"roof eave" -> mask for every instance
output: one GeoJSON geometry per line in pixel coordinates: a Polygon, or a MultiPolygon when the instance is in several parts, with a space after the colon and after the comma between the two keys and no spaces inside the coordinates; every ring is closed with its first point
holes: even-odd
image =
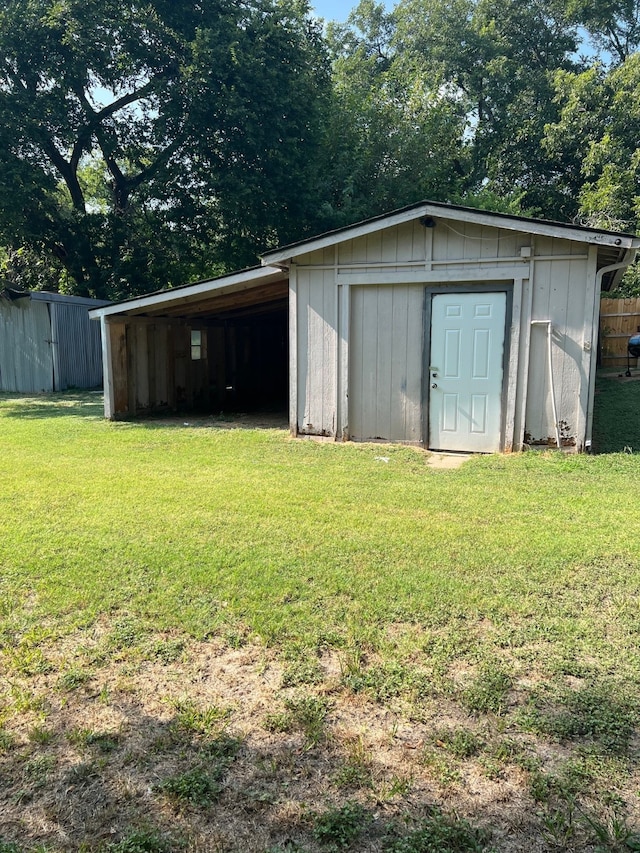
{"type": "Polygon", "coordinates": [[[139,312],[146,308],[153,308],[163,305],[170,305],[202,295],[235,287],[251,286],[272,278],[283,277],[282,268],[265,266],[230,274],[216,279],[207,280],[126,300],[101,308],[97,308],[89,312],[90,319],[94,319],[133,312],[139,312]]]}
{"type": "Polygon", "coordinates": [[[623,249],[640,248],[640,237],[633,235],[516,216],[431,202],[424,202],[389,214],[377,217],[303,241],[266,252],[260,257],[264,265],[284,264],[299,256],[333,246],[339,243],[368,235],[384,228],[394,227],[403,223],[424,217],[433,217],[530,233],[535,235],[561,238],[598,245],[616,247],[623,249]]]}

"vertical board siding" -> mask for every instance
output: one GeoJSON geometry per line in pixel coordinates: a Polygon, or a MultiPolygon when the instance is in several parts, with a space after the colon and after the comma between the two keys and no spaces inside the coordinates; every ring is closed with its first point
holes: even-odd
{"type": "Polygon", "coordinates": [[[297,422],[298,432],[303,434],[335,436],[337,428],[337,301],[333,270],[297,271],[297,313],[298,347],[297,392],[298,403],[297,422]]]}
{"type": "Polygon", "coordinates": [[[0,299],[0,391],[31,393],[50,392],[54,390],[54,379],[52,345],[52,335],[48,304],[44,302],[33,302],[26,297],[15,301],[0,299]]]}
{"type": "Polygon", "coordinates": [[[350,360],[349,431],[351,437],[358,440],[378,439],[418,443],[421,439],[422,325],[424,287],[400,284],[386,287],[369,286],[352,288],[351,315],[351,356],[350,360]]]}
{"type": "MultiPolygon", "coordinates": [[[[584,437],[576,433],[580,419],[580,390],[585,377],[582,369],[587,261],[583,259],[569,260],[563,257],[556,260],[535,261],[534,271],[532,313],[530,320],[550,320],[553,326],[552,341],[552,359],[556,404],[562,443],[569,445],[581,443],[584,437]]],[[[555,444],[555,427],[553,413],[546,325],[534,325],[531,330],[528,370],[527,396],[524,440],[526,444],[555,444]]],[[[573,245],[563,240],[547,238],[538,242],[536,253],[547,256],[572,254],[573,245]]]]}

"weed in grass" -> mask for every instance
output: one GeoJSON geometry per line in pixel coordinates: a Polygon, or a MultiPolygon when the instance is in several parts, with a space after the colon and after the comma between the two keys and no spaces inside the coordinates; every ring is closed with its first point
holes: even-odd
{"type": "MultiPolygon", "coordinates": [[[[587,740],[605,752],[615,755],[623,755],[627,752],[630,739],[638,722],[637,708],[628,700],[615,698],[613,690],[602,685],[588,685],[577,691],[560,689],[552,700],[543,694],[532,697],[529,706],[520,713],[519,720],[521,725],[531,731],[552,736],[561,741],[587,740]]],[[[624,691],[618,691],[618,695],[624,695],[624,691]]]]}
{"type": "Polygon", "coordinates": [[[482,853],[487,850],[490,840],[489,834],[484,831],[474,827],[467,821],[448,816],[435,807],[428,818],[422,822],[418,828],[406,835],[389,839],[385,847],[385,853],[446,853],[482,853]]]}
{"type": "Polygon", "coordinates": [[[172,727],[183,733],[195,735],[209,735],[219,732],[228,720],[231,714],[230,709],[224,709],[217,706],[210,706],[206,708],[199,708],[192,700],[178,700],[173,704],[176,714],[172,727]]]}
{"type": "Polygon", "coordinates": [[[184,656],[185,648],[185,643],[181,640],[167,640],[161,639],[153,642],[148,645],[145,650],[145,654],[150,658],[155,659],[166,665],[173,663],[179,660],[184,656]]]}
{"type": "Polygon", "coordinates": [[[60,675],[57,684],[58,689],[65,692],[71,692],[85,685],[91,679],[91,673],[78,667],[72,667],[60,675]]]}
{"type": "Polygon", "coordinates": [[[15,743],[15,739],[13,735],[4,728],[0,726],[0,754],[6,753],[13,747],[15,743]]]}
{"type": "Polygon", "coordinates": [[[378,701],[383,703],[400,696],[417,698],[430,692],[430,683],[425,673],[418,672],[414,669],[394,661],[390,661],[367,669],[360,668],[349,670],[343,669],[342,683],[355,693],[366,692],[372,696],[378,701]]]}
{"type": "Polygon", "coordinates": [[[506,709],[507,695],[512,685],[512,678],[505,670],[493,662],[488,662],[481,667],[473,683],[461,692],[460,699],[465,708],[472,714],[489,713],[500,715],[504,713],[506,709]]]}
{"type": "Polygon", "coordinates": [[[27,736],[30,742],[43,746],[47,745],[54,741],[56,736],[54,731],[43,726],[37,725],[29,729],[27,736]]]}
{"type": "Polygon", "coordinates": [[[640,834],[629,827],[626,814],[622,808],[618,807],[608,809],[600,815],[587,811],[582,811],[582,816],[593,836],[595,842],[601,850],[627,850],[636,851],[640,850],[640,834]]]}
{"type": "Polygon", "coordinates": [[[39,696],[33,692],[12,684],[10,691],[13,709],[16,713],[21,714],[31,712],[40,714],[44,712],[46,707],[46,702],[44,696],[39,696]]]}
{"type": "Polygon", "coordinates": [[[289,664],[282,673],[282,688],[301,686],[299,685],[314,685],[321,684],[324,679],[324,673],[318,661],[313,659],[295,661],[289,664]]]}
{"type": "Polygon", "coordinates": [[[220,768],[209,769],[201,766],[185,773],[168,778],[156,786],[156,790],[164,794],[175,802],[183,802],[200,807],[206,807],[218,799],[223,790],[221,779],[222,773],[220,768]]]}
{"type": "Polygon", "coordinates": [[[500,762],[506,764],[510,763],[522,765],[522,760],[527,757],[526,751],[522,745],[515,740],[508,738],[502,738],[493,745],[489,751],[491,757],[500,762]]]}
{"type": "Polygon", "coordinates": [[[6,842],[0,839],[0,853],[22,853],[21,848],[16,844],[12,842],[6,842]]]}
{"type": "Polygon", "coordinates": [[[159,834],[153,831],[147,831],[143,830],[132,832],[119,841],[108,844],[106,848],[107,853],[175,853],[175,846],[171,845],[159,834]]]}
{"type": "Polygon", "coordinates": [[[314,816],[313,834],[315,839],[330,850],[343,850],[349,847],[358,837],[365,827],[368,817],[368,813],[362,805],[352,800],[339,807],[331,808],[323,813],[314,816]]]}
{"type": "Polygon", "coordinates": [[[372,774],[370,768],[360,763],[352,761],[348,761],[342,767],[335,776],[334,782],[336,786],[341,789],[349,789],[370,788],[372,785],[372,774]]]}
{"type": "Polygon", "coordinates": [[[12,652],[9,658],[10,665],[14,671],[28,677],[51,672],[54,668],[52,663],[45,657],[41,649],[28,646],[21,646],[12,652]]]}
{"type": "Polygon", "coordinates": [[[210,758],[214,759],[220,764],[230,763],[236,756],[243,744],[243,738],[230,735],[226,732],[222,732],[217,736],[207,740],[203,743],[202,751],[210,758]]]}
{"type": "Polygon", "coordinates": [[[329,707],[327,700],[310,695],[286,699],[285,706],[295,727],[302,731],[309,746],[315,746],[326,738],[325,721],[329,707]]]}
{"type": "Polygon", "coordinates": [[[461,779],[460,770],[447,754],[443,756],[441,752],[432,749],[426,748],[423,753],[422,758],[423,762],[440,786],[446,789],[456,785],[461,779]]]}
{"type": "Polygon", "coordinates": [[[118,733],[103,732],[99,732],[89,729],[72,729],[67,735],[68,742],[77,748],[82,749],[93,747],[97,748],[100,752],[106,754],[114,751],[118,747],[120,739],[118,733]]]}
{"type": "Polygon", "coordinates": [[[289,712],[273,712],[266,715],[263,720],[263,725],[266,730],[273,733],[288,733],[294,730],[295,726],[295,722],[292,716],[289,712]]]}
{"type": "Polygon", "coordinates": [[[575,818],[575,803],[570,800],[566,800],[561,807],[551,809],[546,813],[542,815],[543,834],[551,845],[562,850],[567,849],[576,835],[577,829],[575,818]]]}
{"type": "Polygon", "coordinates": [[[29,782],[32,788],[39,788],[46,784],[48,778],[56,763],[55,757],[51,755],[39,755],[29,759],[25,763],[23,767],[23,772],[25,780],[29,782]]]}
{"type": "Polygon", "coordinates": [[[409,793],[413,785],[413,778],[402,776],[393,776],[390,780],[382,783],[379,787],[377,793],[377,798],[382,802],[388,802],[396,797],[405,798],[409,793]]]}
{"type": "Polygon", "coordinates": [[[70,784],[81,786],[98,777],[104,766],[104,762],[99,760],[95,761],[82,762],[71,767],[66,774],[66,778],[70,784]]]}
{"type": "Polygon", "coordinates": [[[445,749],[455,757],[461,759],[469,758],[478,755],[485,745],[484,739],[474,732],[468,729],[462,728],[457,729],[440,729],[435,732],[433,736],[433,740],[436,745],[445,749]]]}
{"type": "Polygon", "coordinates": [[[138,643],[143,633],[143,626],[139,619],[129,616],[124,616],[115,621],[107,640],[107,647],[113,651],[121,651],[132,648],[138,643]]]}
{"type": "Polygon", "coordinates": [[[347,760],[337,773],[334,781],[338,788],[360,788],[372,786],[372,774],[368,755],[362,737],[354,737],[346,742],[347,760]]]}

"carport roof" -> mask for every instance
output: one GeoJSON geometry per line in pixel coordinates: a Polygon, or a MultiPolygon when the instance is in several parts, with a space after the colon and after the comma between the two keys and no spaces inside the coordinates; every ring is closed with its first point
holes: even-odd
{"type": "Polygon", "coordinates": [[[247,307],[270,303],[286,299],[288,291],[288,274],[278,267],[263,266],[249,269],[219,277],[155,292],[91,310],[88,315],[93,319],[114,316],[178,317],[183,316],[195,317],[209,314],[241,310],[247,307]]]}

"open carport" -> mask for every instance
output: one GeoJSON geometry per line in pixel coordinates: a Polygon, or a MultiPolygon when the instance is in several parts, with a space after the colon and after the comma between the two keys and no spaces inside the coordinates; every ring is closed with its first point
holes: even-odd
{"type": "Polygon", "coordinates": [[[261,267],[132,299],[92,311],[90,316],[102,323],[105,403],[105,415],[113,419],[183,411],[217,412],[223,411],[287,410],[289,366],[288,317],[288,280],[286,272],[274,267],[261,267]]]}

